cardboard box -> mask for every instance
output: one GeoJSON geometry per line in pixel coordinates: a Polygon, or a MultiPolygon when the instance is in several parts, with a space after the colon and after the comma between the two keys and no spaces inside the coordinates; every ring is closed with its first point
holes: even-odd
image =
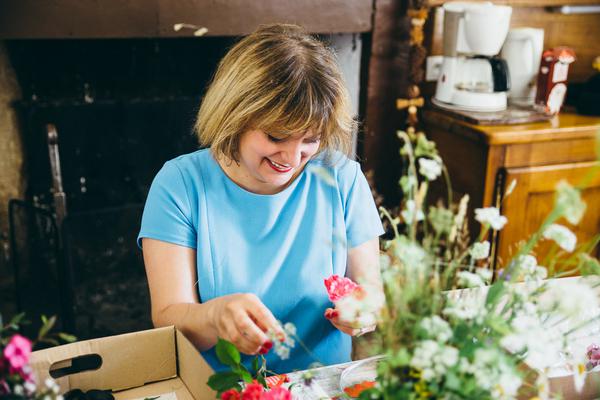
{"type": "Polygon", "coordinates": [[[217,395],[205,384],[214,371],[184,335],[173,327],[165,327],[156,329],[73,343],[35,352],[31,354],[30,364],[38,378],[38,382],[42,382],[51,375],[61,387],[61,394],[74,388],[86,391],[91,389],[112,390],[116,399],[125,400],[161,396],[160,400],[173,400],[214,399],[217,395]]]}

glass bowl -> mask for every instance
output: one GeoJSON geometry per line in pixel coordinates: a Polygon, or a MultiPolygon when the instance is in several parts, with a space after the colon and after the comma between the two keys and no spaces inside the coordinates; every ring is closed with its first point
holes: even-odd
{"type": "Polygon", "coordinates": [[[348,388],[360,383],[367,381],[375,381],[377,376],[377,364],[387,357],[382,355],[381,355],[368,358],[355,362],[341,373],[339,382],[340,390],[345,393],[344,389],[348,388]]]}

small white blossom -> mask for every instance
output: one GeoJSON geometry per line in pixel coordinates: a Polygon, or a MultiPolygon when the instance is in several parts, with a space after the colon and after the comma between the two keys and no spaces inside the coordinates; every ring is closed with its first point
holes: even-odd
{"type": "Polygon", "coordinates": [[[538,304],[542,311],[550,312],[555,311],[564,316],[572,318],[580,315],[584,315],[587,310],[597,310],[599,306],[598,297],[593,289],[589,285],[579,281],[564,281],[559,284],[548,285],[547,290],[539,296],[538,304]]]}
{"type": "Polygon", "coordinates": [[[500,215],[499,210],[495,207],[488,207],[486,208],[479,208],[475,209],[475,219],[483,225],[489,225],[495,230],[501,230],[508,221],[506,217],[500,215]]]}
{"type": "Polygon", "coordinates": [[[283,360],[288,359],[290,354],[290,350],[288,346],[283,345],[277,341],[275,341],[275,346],[274,346],[276,354],[280,357],[279,358],[283,360]]]}
{"type": "Polygon", "coordinates": [[[401,213],[402,218],[408,223],[413,223],[413,221],[422,221],[424,218],[424,214],[421,209],[416,210],[416,206],[414,200],[408,200],[405,204],[405,209],[401,213]]]}
{"type": "Polygon", "coordinates": [[[564,216],[570,223],[574,225],[578,224],[586,210],[586,205],[581,198],[580,191],[574,188],[566,181],[562,180],[558,184],[556,188],[556,193],[555,206],[562,210],[564,216]]]}
{"type": "Polygon", "coordinates": [[[24,383],[24,388],[26,392],[26,393],[31,394],[35,393],[36,389],[37,389],[35,383],[31,382],[32,381],[28,381],[24,383]]]}
{"type": "Polygon", "coordinates": [[[430,181],[434,181],[438,177],[440,176],[442,171],[442,167],[440,162],[436,160],[425,158],[421,158],[418,160],[419,164],[419,173],[424,176],[430,181]]]}
{"type": "Polygon", "coordinates": [[[529,255],[521,255],[516,259],[512,261],[512,268],[514,268],[516,273],[522,275],[525,281],[539,281],[545,279],[547,276],[547,271],[545,267],[537,265],[537,260],[535,256],[527,254],[529,255]]]}
{"type": "Polygon", "coordinates": [[[493,274],[491,270],[487,268],[476,268],[476,274],[480,276],[483,281],[487,283],[491,281],[493,274]]]}
{"type": "Polygon", "coordinates": [[[445,374],[448,368],[454,366],[458,361],[458,349],[453,347],[439,344],[435,341],[429,340],[424,340],[418,344],[414,351],[410,364],[414,368],[421,370],[421,376],[424,380],[428,381],[441,379],[445,374]]]}
{"type": "Polygon", "coordinates": [[[483,280],[478,274],[467,271],[462,271],[457,274],[458,280],[459,285],[466,287],[478,287],[485,286],[485,282],[483,280]]]}
{"type": "Polygon", "coordinates": [[[24,387],[18,384],[14,386],[13,391],[15,395],[20,396],[24,395],[24,387]]]}
{"type": "Polygon", "coordinates": [[[424,331],[427,337],[431,339],[437,339],[440,343],[445,343],[451,338],[453,334],[452,330],[447,322],[435,314],[434,316],[423,319],[420,324],[420,328],[424,331]]]}
{"type": "Polygon", "coordinates": [[[490,245],[489,241],[486,241],[482,242],[478,242],[474,244],[470,250],[470,254],[473,259],[476,260],[484,259],[488,257],[490,249],[490,245]]]}
{"type": "Polygon", "coordinates": [[[470,296],[449,301],[446,307],[443,311],[443,314],[455,319],[466,320],[471,320],[478,319],[485,313],[485,302],[475,296],[470,296]]]}
{"type": "Polygon", "coordinates": [[[575,234],[566,227],[562,225],[556,224],[552,224],[544,230],[543,235],[544,238],[552,240],[558,244],[562,249],[568,252],[572,252],[575,248],[577,240],[575,234]]]}
{"type": "Polygon", "coordinates": [[[284,332],[285,331],[288,335],[292,335],[292,336],[296,335],[296,329],[295,325],[289,322],[288,322],[283,325],[284,332]]]}

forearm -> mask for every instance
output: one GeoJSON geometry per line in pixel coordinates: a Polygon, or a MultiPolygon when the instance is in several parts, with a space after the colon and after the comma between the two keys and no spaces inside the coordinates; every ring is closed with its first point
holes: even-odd
{"type": "Polygon", "coordinates": [[[179,330],[201,351],[207,350],[215,345],[217,341],[217,333],[213,321],[213,316],[214,300],[203,303],[178,303],[170,305],[161,310],[153,311],[152,319],[155,327],[160,327],[173,325],[179,330]]]}

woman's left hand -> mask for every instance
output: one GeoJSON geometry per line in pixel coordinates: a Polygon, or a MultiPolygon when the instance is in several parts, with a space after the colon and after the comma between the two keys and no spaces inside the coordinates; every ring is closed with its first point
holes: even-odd
{"type": "Polygon", "coordinates": [[[345,333],[351,336],[360,336],[366,333],[373,332],[376,328],[376,324],[369,325],[363,326],[354,321],[350,321],[342,320],[339,315],[339,311],[333,308],[327,308],[324,315],[336,328],[345,333]]]}

